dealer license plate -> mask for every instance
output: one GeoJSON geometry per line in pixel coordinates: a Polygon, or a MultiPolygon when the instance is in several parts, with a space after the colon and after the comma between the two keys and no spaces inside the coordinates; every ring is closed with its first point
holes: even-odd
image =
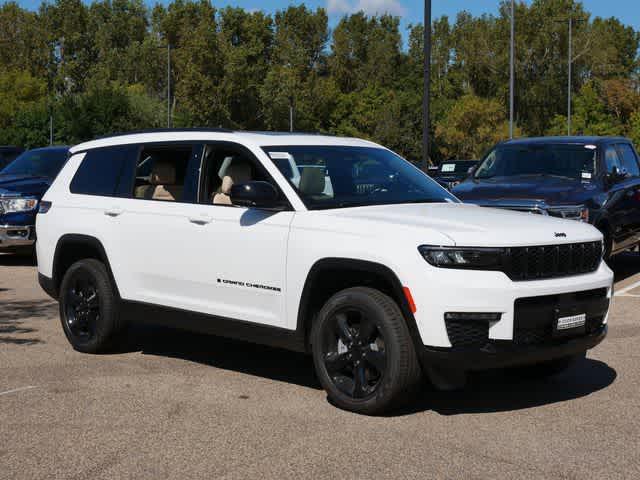
{"type": "Polygon", "coordinates": [[[560,317],[557,320],[557,331],[562,332],[579,328],[584,327],[586,323],[586,314],[582,313],[584,314],[579,314],[570,316],[560,317]]]}

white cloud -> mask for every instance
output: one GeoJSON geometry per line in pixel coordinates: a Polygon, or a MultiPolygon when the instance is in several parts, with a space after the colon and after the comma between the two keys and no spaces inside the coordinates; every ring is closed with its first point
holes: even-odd
{"type": "Polygon", "coordinates": [[[399,0],[327,0],[327,10],[329,14],[348,14],[362,11],[368,15],[378,15],[387,13],[392,15],[401,16],[405,14],[406,10],[399,0]]]}

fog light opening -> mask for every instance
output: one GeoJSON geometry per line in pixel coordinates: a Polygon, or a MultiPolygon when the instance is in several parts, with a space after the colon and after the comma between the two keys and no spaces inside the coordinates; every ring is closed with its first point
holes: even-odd
{"type": "Polygon", "coordinates": [[[462,321],[494,322],[500,321],[502,313],[492,312],[493,313],[477,312],[446,312],[444,316],[445,320],[462,321]]]}

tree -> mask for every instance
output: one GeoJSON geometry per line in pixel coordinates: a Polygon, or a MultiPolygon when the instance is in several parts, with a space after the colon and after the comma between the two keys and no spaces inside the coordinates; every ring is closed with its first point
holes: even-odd
{"type": "MultiPolygon", "coordinates": [[[[362,12],[342,16],[331,33],[325,10],[294,5],[270,14],[229,7],[216,9],[211,0],[175,0],[151,7],[143,0],[46,0],[35,13],[22,8],[13,0],[0,5],[0,138],[15,138],[28,145],[48,141],[48,117],[53,114],[56,142],[73,143],[102,133],[166,124],[167,44],[171,44],[171,109],[176,126],[224,126],[240,129],[288,130],[290,110],[293,106],[295,129],[365,137],[389,146],[415,161],[422,157],[423,25],[409,25],[407,50],[403,49],[399,18],[388,15],[367,15],[362,12]]],[[[529,135],[566,132],[568,14],[573,16],[573,52],[574,130],[579,133],[616,133],[637,136],[640,89],[640,33],[616,19],[591,18],[581,2],[573,0],[516,1],[516,120],[519,132],[529,135]]],[[[510,1],[501,1],[498,14],[475,16],[463,10],[453,19],[443,16],[432,23],[431,138],[433,159],[479,155],[480,150],[502,136],[509,93],[509,53],[510,1]]]]}
{"type": "Polygon", "coordinates": [[[0,128],[6,128],[10,123],[12,118],[22,110],[31,107],[35,104],[40,102],[46,95],[46,83],[42,80],[34,77],[29,73],[25,71],[6,71],[0,73],[0,128]]]}
{"type": "Polygon", "coordinates": [[[220,20],[219,45],[223,60],[224,74],[221,83],[221,93],[225,103],[225,109],[228,113],[228,123],[230,127],[237,128],[259,129],[263,128],[264,120],[258,113],[261,109],[260,91],[268,72],[273,40],[273,20],[261,12],[248,13],[242,9],[227,7],[220,12],[220,20]]]}
{"type": "MultiPolygon", "coordinates": [[[[623,132],[622,124],[612,114],[607,111],[605,103],[601,97],[601,85],[594,81],[591,81],[584,85],[574,100],[574,112],[572,116],[572,133],[578,135],[621,135],[623,132]]],[[[548,131],[548,134],[555,135],[564,135],[567,131],[567,123],[566,116],[559,115],[555,117],[551,127],[548,131]]]]}
{"type": "Polygon", "coordinates": [[[401,40],[399,28],[399,19],[388,15],[377,17],[367,17],[362,11],[353,15],[343,17],[333,33],[331,52],[328,63],[331,74],[342,91],[346,93],[363,89],[372,84],[390,87],[395,81],[398,75],[398,69],[402,63],[401,40]]]}
{"type": "Polygon", "coordinates": [[[508,124],[505,119],[505,107],[496,100],[484,99],[472,94],[466,94],[456,102],[440,124],[436,128],[436,139],[439,143],[441,151],[445,159],[478,159],[492,146],[498,142],[508,138],[508,124]]]}
{"type": "Polygon", "coordinates": [[[318,9],[314,12],[309,10],[304,5],[297,7],[291,6],[275,15],[275,31],[270,66],[261,89],[261,101],[265,127],[276,130],[287,130],[289,126],[289,110],[292,106],[295,111],[295,130],[316,130],[320,120],[315,116],[316,104],[323,96],[318,97],[319,77],[325,63],[324,51],[328,36],[328,19],[324,9],[318,9]]]}

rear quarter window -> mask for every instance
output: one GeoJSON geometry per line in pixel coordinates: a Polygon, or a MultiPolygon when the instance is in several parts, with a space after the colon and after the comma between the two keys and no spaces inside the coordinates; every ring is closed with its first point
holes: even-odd
{"type": "Polygon", "coordinates": [[[129,196],[132,185],[130,176],[125,173],[131,169],[138,152],[138,146],[119,146],[91,150],[87,152],[70,185],[70,191],[75,194],[79,194],[103,196],[129,196]]]}

